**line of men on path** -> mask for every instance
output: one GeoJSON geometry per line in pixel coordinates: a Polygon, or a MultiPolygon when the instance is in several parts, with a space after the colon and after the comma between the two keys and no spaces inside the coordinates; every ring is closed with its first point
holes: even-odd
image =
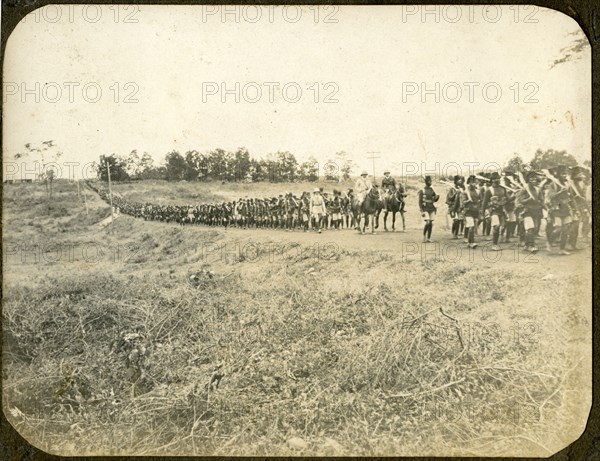
{"type": "MultiPolygon", "coordinates": [[[[475,235],[481,235],[488,241],[492,241],[492,250],[501,251],[500,242],[509,243],[516,235],[525,251],[538,252],[536,242],[544,222],[548,250],[558,246],[560,254],[567,255],[576,248],[580,230],[583,238],[588,240],[591,221],[591,206],[589,198],[590,172],[586,168],[560,165],[546,170],[504,171],[471,175],[466,179],[458,175],[453,178],[453,183],[440,182],[448,187],[446,203],[452,222],[451,232],[454,239],[464,238],[467,246],[476,248],[475,235]]],[[[299,198],[291,193],[263,199],[247,198],[217,204],[185,205],[161,205],[135,202],[113,195],[113,205],[123,213],[149,220],[216,226],[249,228],[310,229],[320,233],[322,229],[356,228],[357,224],[353,206],[359,209],[366,196],[376,186],[368,177],[368,173],[364,170],[353,188],[344,193],[336,190],[329,194],[316,187],[312,194],[304,191],[299,198]]],[[[424,176],[424,188],[418,191],[419,210],[424,221],[423,242],[432,242],[431,236],[440,196],[433,189],[431,176],[424,176]]],[[[403,184],[397,184],[389,171],[385,171],[380,190],[382,211],[388,211],[390,197],[397,193],[402,199],[407,196],[403,184]]],[[[108,203],[108,190],[88,183],[108,203]]],[[[399,212],[404,213],[404,201],[399,212]]]]}
{"type": "MultiPolygon", "coordinates": [[[[336,229],[349,228],[354,226],[351,208],[354,193],[351,188],[345,193],[334,189],[331,194],[323,191],[323,188],[315,188],[312,194],[304,191],[299,197],[291,193],[281,194],[277,197],[255,198],[243,198],[233,201],[211,204],[189,205],[163,205],[135,202],[113,194],[113,206],[123,213],[143,219],[178,223],[182,225],[191,224],[201,224],[213,226],[248,228],[274,228],[290,230],[294,229],[313,230],[320,233],[322,229],[336,229]]],[[[88,186],[97,192],[104,201],[110,203],[109,191],[102,186],[98,187],[88,181],[88,186]]]]}
{"type": "MultiPolygon", "coordinates": [[[[476,247],[475,237],[481,225],[481,233],[487,241],[492,241],[492,250],[501,251],[500,242],[508,243],[516,236],[526,252],[537,253],[536,238],[540,238],[541,224],[545,222],[546,249],[551,252],[557,246],[560,255],[568,255],[577,248],[580,231],[584,239],[588,241],[591,225],[591,206],[589,198],[590,171],[578,166],[569,168],[563,164],[552,168],[538,171],[530,170],[520,172],[506,171],[468,176],[466,183],[463,176],[454,176],[452,184],[441,182],[449,187],[446,199],[449,214],[452,219],[451,231],[454,239],[461,239],[461,234],[470,248],[476,247]]],[[[419,205],[424,221],[423,242],[431,242],[431,233],[439,195],[433,190],[431,176],[426,176],[424,188],[419,192],[419,205]]]]}

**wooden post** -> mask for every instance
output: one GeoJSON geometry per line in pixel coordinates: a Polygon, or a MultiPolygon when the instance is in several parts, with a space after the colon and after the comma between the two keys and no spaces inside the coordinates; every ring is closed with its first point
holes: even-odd
{"type": "MultiPolygon", "coordinates": [[[[373,162],[373,182],[376,183],[375,164],[375,159],[379,159],[380,157],[378,156],[372,155],[369,157],[367,157],[367,159],[371,159],[373,162]]],[[[366,152],[369,154],[377,154],[380,152],[366,152]]]]}
{"type": "Polygon", "coordinates": [[[110,166],[107,160],[106,162],[107,171],[108,175],[109,193],[111,212],[111,223],[114,222],[114,214],[113,207],[112,192],[111,183],[110,166]]]}

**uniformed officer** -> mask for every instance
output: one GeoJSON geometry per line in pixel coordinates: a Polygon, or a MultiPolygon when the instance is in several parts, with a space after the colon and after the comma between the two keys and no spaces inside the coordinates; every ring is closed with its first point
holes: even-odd
{"type": "Polygon", "coordinates": [[[372,183],[368,179],[368,172],[365,170],[363,170],[360,177],[356,181],[354,189],[356,194],[356,199],[361,207],[366,195],[372,187],[372,183]]]}

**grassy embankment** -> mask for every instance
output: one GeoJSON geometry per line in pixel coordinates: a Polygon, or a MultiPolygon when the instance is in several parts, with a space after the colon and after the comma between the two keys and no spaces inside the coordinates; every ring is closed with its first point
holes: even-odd
{"type": "MultiPolygon", "coordinates": [[[[403,258],[392,247],[387,251],[368,249],[367,236],[343,240],[334,253],[319,254],[307,243],[300,244],[305,251],[249,258],[233,248],[241,242],[265,245],[279,241],[278,233],[177,226],[122,216],[104,230],[94,224],[110,214],[105,204],[90,191],[88,217],[73,184],[56,183],[56,204],[48,211],[42,185],[11,185],[4,188],[3,373],[3,408],[11,423],[37,447],[57,454],[291,454],[500,455],[545,456],[565,446],[583,429],[591,396],[591,259],[587,250],[563,260],[543,255],[533,265],[507,260],[498,261],[403,258]],[[205,252],[217,243],[229,249],[224,253],[205,252]],[[36,260],[30,248],[37,243],[43,247],[36,260]],[[553,280],[540,280],[551,272],[553,280]]],[[[196,197],[207,201],[273,193],[275,185],[219,186],[197,184],[144,183],[116,186],[117,192],[140,201],[184,203],[196,197]]],[[[326,235],[331,241],[349,231],[326,235]]]]}

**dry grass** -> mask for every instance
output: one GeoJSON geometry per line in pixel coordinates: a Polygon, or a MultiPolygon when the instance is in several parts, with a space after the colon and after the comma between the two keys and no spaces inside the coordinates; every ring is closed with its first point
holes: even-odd
{"type": "MultiPolygon", "coordinates": [[[[327,262],[308,252],[252,261],[235,256],[207,260],[198,249],[205,243],[233,244],[238,235],[204,227],[183,228],[121,216],[110,228],[98,229],[88,218],[71,185],[62,184],[66,216],[39,215],[41,189],[28,185],[5,189],[4,241],[52,242],[91,243],[110,251],[90,262],[77,252],[72,260],[24,262],[15,254],[6,261],[3,307],[4,349],[3,364],[5,412],[15,427],[38,447],[56,454],[317,455],[547,455],[565,446],[583,425],[591,390],[591,284],[589,255],[578,255],[578,266],[545,260],[544,265],[455,263],[442,260],[404,261],[397,253],[342,246],[327,262]],[[548,269],[559,276],[549,284],[539,279],[548,269]]],[[[204,185],[195,185],[191,192],[177,190],[183,185],[145,184],[144,195],[155,196],[172,187],[174,199],[200,194],[204,185]]],[[[92,208],[95,220],[107,215],[106,207],[95,197],[92,208]]],[[[274,241],[268,232],[249,234],[250,240],[266,244],[274,241]]],[[[267,193],[265,184],[256,194],[267,193]]]]}

